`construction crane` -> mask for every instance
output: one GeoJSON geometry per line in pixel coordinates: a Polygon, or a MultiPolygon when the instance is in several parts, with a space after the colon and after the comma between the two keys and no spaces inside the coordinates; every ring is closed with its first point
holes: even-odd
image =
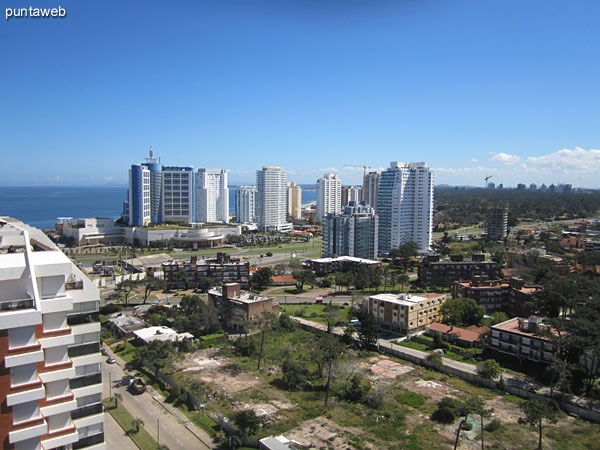
{"type": "Polygon", "coordinates": [[[352,167],[363,168],[363,179],[366,175],[367,170],[371,168],[371,166],[361,165],[356,165],[344,164],[344,166],[348,167],[352,167]]]}

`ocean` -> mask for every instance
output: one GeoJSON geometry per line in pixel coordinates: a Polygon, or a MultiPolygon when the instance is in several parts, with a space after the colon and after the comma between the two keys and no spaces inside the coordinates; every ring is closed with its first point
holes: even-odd
{"type": "MultiPolygon", "coordinates": [[[[18,219],[32,226],[44,229],[54,228],[58,217],[70,217],[77,218],[90,217],[119,218],[122,212],[123,202],[126,197],[127,187],[0,187],[0,216],[10,216],[18,219]]],[[[306,204],[316,201],[316,190],[302,190],[302,203],[306,204]]],[[[235,213],[235,197],[236,187],[231,187],[230,192],[230,212],[235,213]]]]}

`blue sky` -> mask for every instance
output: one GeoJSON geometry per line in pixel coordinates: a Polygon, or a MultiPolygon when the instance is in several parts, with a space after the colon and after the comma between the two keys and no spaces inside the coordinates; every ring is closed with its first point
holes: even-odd
{"type": "MultiPolygon", "coordinates": [[[[493,174],[495,183],[565,182],[599,188],[600,154],[600,88],[600,35],[597,31],[600,3],[596,1],[428,1],[299,1],[186,1],[40,0],[33,6],[63,6],[69,14],[65,20],[17,19],[0,22],[0,153],[0,185],[124,183],[130,163],[142,162],[151,144],[164,164],[230,169],[230,184],[254,181],[255,170],[266,164],[284,166],[291,181],[313,183],[323,172],[337,170],[345,184],[361,183],[362,169],[344,167],[344,163],[384,168],[392,161],[425,161],[436,170],[436,183],[484,185],[483,176],[493,174]]],[[[21,0],[6,0],[3,8],[25,6],[21,0]]]]}

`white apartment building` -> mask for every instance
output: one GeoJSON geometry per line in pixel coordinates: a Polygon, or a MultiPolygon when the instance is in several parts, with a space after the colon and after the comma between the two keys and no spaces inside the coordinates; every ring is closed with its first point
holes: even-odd
{"type": "Polygon", "coordinates": [[[229,223],[229,193],[227,176],[227,172],[222,169],[206,169],[202,168],[197,170],[196,179],[196,222],[214,222],[229,223]]]}
{"type": "Polygon", "coordinates": [[[256,212],[260,231],[288,231],[292,229],[292,224],[288,223],[286,219],[286,203],[287,191],[286,174],[284,170],[279,167],[264,166],[261,170],[257,171],[257,177],[256,212]]]}
{"type": "Polygon", "coordinates": [[[236,221],[239,223],[249,223],[256,222],[256,196],[257,190],[256,186],[243,185],[238,187],[236,191],[236,195],[235,199],[236,203],[236,221]]]}
{"type": "Polygon", "coordinates": [[[420,252],[426,252],[431,248],[432,240],[433,205],[433,173],[425,162],[404,163],[400,162],[391,162],[390,167],[381,173],[377,203],[377,213],[379,217],[379,243],[378,247],[380,254],[385,254],[411,241],[417,243],[420,252]]]}
{"type": "Polygon", "coordinates": [[[337,174],[326,174],[317,181],[317,199],[316,220],[320,223],[322,223],[326,215],[331,213],[336,214],[341,213],[342,209],[342,184],[337,174]]]}
{"type": "Polygon", "coordinates": [[[40,231],[12,218],[0,217],[0,355],[4,365],[0,371],[0,400],[2,407],[0,418],[0,437],[4,447],[17,450],[88,449],[98,450],[107,448],[104,442],[104,418],[101,401],[103,388],[101,374],[101,356],[99,352],[100,325],[98,319],[99,291],[86,276],[40,231]]]}
{"type": "Polygon", "coordinates": [[[178,222],[189,223],[193,222],[195,214],[194,190],[195,182],[193,167],[168,167],[164,166],[162,170],[162,219],[166,222],[178,222]]]}
{"type": "Polygon", "coordinates": [[[300,186],[297,186],[295,182],[287,182],[287,215],[291,217],[296,220],[302,219],[302,190],[300,186]]]}

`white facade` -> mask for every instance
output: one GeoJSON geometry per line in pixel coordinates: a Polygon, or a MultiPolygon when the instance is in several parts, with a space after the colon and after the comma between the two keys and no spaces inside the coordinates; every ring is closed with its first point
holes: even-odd
{"type": "Polygon", "coordinates": [[[202,169],[197,170],[196,179],[196,222],[216,222],[229,223],[229,193],[227,177],[227,171],[220,169],[202,169]]]}
{"type": "Polygon", "coordinates": [[[78,218],[76,222],[67,222],[62,225],[62,236],[71,237],[75,239],[77,245],[81,245],[117,242],[123,239],[124,235],[123,228],[117,224],[114,219],[106,218],[78,218]]]}
{"type": "Polygon", "coordinates": [[[295,182],[287,182],[287,214],[291,217],[296,220],[300,220],[302,217],[302,189],[299,185],[298,187],[295,182]]]}
{"type": "Polygon", "coordinates": [[[286,172],[279,167],[274,167],[266,166],[257,172],[257,184],[256,207],[257,216],[259,227],[262,231],[288,231],[292,229],[292,224],[288,223],[286,219],[286,201],[287,193],[286,172]]]}
{"type": "Polygon", "coordinates": [[[423,162],[407,163],[391,162],[389,168],[382,172],[380,182],[377,204],[379,219],[379,254],[384,254],[411,241],[417,243],[420,252],[426,252],[431,248],[432,240],[433,205],[433,171],[423,162]]]}
{"type": "Polygon", "coordinates": [[[316,220],[320,223],[322,223],[326,215],[330,213],[336,214],[341,213],[342,207],[342,197],[341,193],[342,187],[341,181],[337,175],[338,174],[326,174],[317,181],[317,201],[316,220]]]}
{"type": "Polygon", "coordinates": [[[162,217],[165,222],[178,222],[189,223],[193,222],[195,206],[194,199],[194,189],[195,183],[193,167],[163,167],[162,172],[162,217]]]}
{"type": "Polygon", "coordinates": [[[104,418],[101,401],[102,385],[99,348],[100,326],[91,315],[98,312],[99,292],[92,283],[42,232],[12,218],[0,217],[0,332],[8,337],[7,348],[0,350],[0,356],[11,376],[0,379],[0,402],[12,408],[5,414],[10,415],[9,426],[0,428],[0,439],[20,449],[53,449],[79,442],[80,448],[105,449],[103,430],[104,418]],[[82,436],[82,421],[94,431],[82,436]]]}
{"type": "Polygon", "coordinates": [[[140,225],[144,226],[151,222],[151,177],[150,170],[145,166],[137,164],[138,165],[132,165],[129,171],[129,183],[127,209],[128,224],[132,225],[140,225]]]}
{"type": "Polygon", "coordinates": [[[236,193],[236,221],[239,223],[251,223],[256,222],[256,196],[257,190],[256,186],[246,186],[238,186],[236,193]]]}

